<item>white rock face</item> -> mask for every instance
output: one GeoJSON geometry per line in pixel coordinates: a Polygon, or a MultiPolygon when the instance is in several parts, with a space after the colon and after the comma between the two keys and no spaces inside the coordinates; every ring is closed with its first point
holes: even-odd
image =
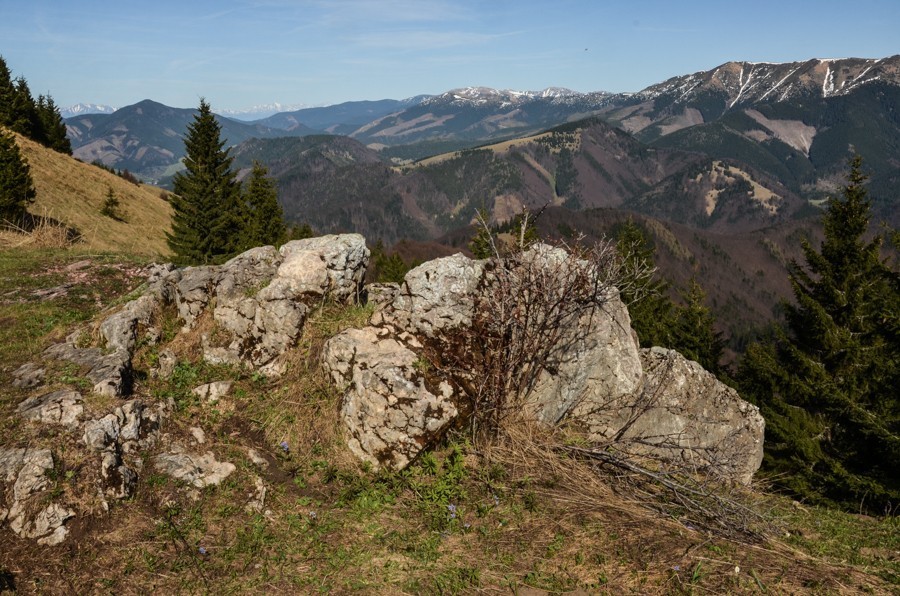
{"type": "Polygon", "coordinates": [[[564,341],[554,358],[554,373],[543,371],[533,391],[528,397],[526,405],[540,421],[555,425],[572,411],[588,411],[598,405],[627,398],[641,387],[643,373],[637,342],[631,330],[628,311],[615,292],[611,292],[602,308],[584,314],[573,328],[563,334],[564,341]]]}
{"type": "Polygon", "coordinates": [[[379,467],[402,469],[424,449],[434,443],[458,414],[452,400],[453,389],[443,381],[434,392],[427,387],[424,379],[416,368],[417,356],[397,340],[387,337],[379,337],[374,327],[347,330],[326,342],[323,354],[323,365],[337,384],[347,389],[341,410],[341,417],[349,431],[349,448],[361,459],[379,467]]]}
{"type": "Polygon", "coordinates": [[[592,440],[603,443],[618,435],[618,441],[627,446],[632,453],[662,457],[704,474],[745,484],[749,484],[763,457],[764,420],[757,407],[741,399],[735,390],[721,382],[697,363],[687,359],[674,350],[653,348],[641,350],[640,355],[644,370],[644,383],[640,390],[631,397],[614,399],[597,407],[576,409],[571,416],[587,424],[592,440]]]}
{"type": "Polygon", "coordinates": [[[341,235],[331,235],[288,242],[279,249],[284,259],[276,276],[290,281],[292,285],[302,292],[330,298],[335,301],[348,304],[358,302],[370,254],[365,244],[365,238],[358,234],[345,234],[341,235]]]}

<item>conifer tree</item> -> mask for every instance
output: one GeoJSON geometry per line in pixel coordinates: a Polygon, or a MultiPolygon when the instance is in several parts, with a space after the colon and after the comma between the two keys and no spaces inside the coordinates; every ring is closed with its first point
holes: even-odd
{"type": "Polygon", "coordinates": [[[14,91],[10,108],[10,115],[8,125],[11,129],[37,142],[44,144],[44,140],[41,133],[37,107],[26,80],[22,77],[18,77],[14,83],[14,91]]]}
{"type": "Polygon", "coordinates": [[[167,234],[168,244],[180,261],[192,263],[214,263],[223,261],[240,249],[243,239],[244,215],[240,197],[240,188],[231,169],[232,160],[220,137],[221,128],[206,101],[201,99],[199,109],[188,129],[185,141],[186,155],[184,159],[185,170],[174,177],[174,193],[171,200],[173,211],[172,232],[167,234]]]}
{"type": "Polygon", "coordinates": [[[25,214],[26,205],[35,199],[36,193],[30,173],[30,169],[25,159],[22,157],[13,135],[0,130],[0,220],[15,222],[25,214]]]}
{"type": "Polygon", "coordinates": [[[900,501],[900,341],[898,334],[900,311],[900,287],[897,270],[880,258],[881,235],[866,241],[870,205],[858,156],[853,158],[842,198],[830,200],[823,222],[825,238],[818,250],[808,242],[804,243],[805,265],[792,264],[790,276],[795,302],[786,306],[788,329],[770,344],[751,346],[742,362],[739,379],[746,394],[756,399],[767,419],[766,460],[768,467],[779,474],[780,482],[795,493],[808,498],[876,512],[900,501]]]}
{"type": "MultiPolygon", "coordinates": [[[[658,279],[653,279],[644,287],[624,287],[621,292],[621,298],[628,306],[632,327],[637,334],[642,347],[662,346],[671,348],[674,343],[674,304],[668,296],[669,283],[658,279]]],[[[619,229],[617,235],[617,248],[624,259],[626,274],[633,277],[644,271],[654,271],[654,248],[639,225],[629,218],[619,229]]]]}
{"type": "Polygon", "coordinates": [[[51,96],[49,95],[39,95],[37,102],[37,111],[42,140],[46,146],[58,152],[72,155],[72,150],[70,140],[68,139],[66,126],[57,106],[51,96]]]}
{"type": "Polygon", "coordinates": [[[13,100],[15,93],[15,88],[11,77],[11,73],[4,59],[0,55],[0,126],[9,126],[11,119],[11,112],[13,100]]]}
{"type": "MultiPolygon", "coordinates": [[[[625,287],[621,292],[622,299],[628,306],[632,327],[636,332],[642,347],[660,346],[673,349],[717,375],[722,372],[719,365],[724,346],[720,334],[714,330],[715,317],[704,303],[706,295],[699,283],[691,279],[686,293],[681,293],[684,305],[676,305],[669,297],[669,283],[659,280],[652,280],[644,287],[625,287]]],[[[625,259],[626,275],[642,271],[651,271],[654,267],[654,250],[645,232],[630,218],[621,226],[617,235],[617,247],[625,259]]]]}
{"type": "Polygon", "coordinates": [[[715,331],[715,317],[705,304],[706,294],[702,287],[695,279],[691,279],[686,293],[682,293],[685,304],[676,308],[674,314],[675,324],[673,343],[672,347],[686,357],[699,363],[707,370],[717,375],[721,372],[719,363],[722,357],[724,346],[721,334],[715,331]]]}
{"type": "Polygon", "coordinates": [[[255,160],[244,197],[247,213],[244,248],[268,245],[277,245],[285,239],[286,231],[282,209],[277,200],[277,190],[274,183],[268,176],[268,169],[255,160]]]}

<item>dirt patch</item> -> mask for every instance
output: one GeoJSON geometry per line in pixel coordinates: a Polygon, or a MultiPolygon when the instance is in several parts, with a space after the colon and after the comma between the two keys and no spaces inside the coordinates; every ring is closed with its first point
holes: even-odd
{"type": "Polygon", "coordinates": [[[749,108],[745,113],[767,129],[777,138],[808,157],[810,148],[817,131],[814,127],[806,125],[802,121],[790,120],[773,120],[769,119],[759,112],[749,108]]]}

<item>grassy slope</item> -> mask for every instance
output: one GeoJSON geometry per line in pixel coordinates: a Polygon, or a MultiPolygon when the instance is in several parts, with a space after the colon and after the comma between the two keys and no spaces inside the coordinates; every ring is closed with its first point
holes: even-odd
{"type": "Polygon", "coordinates": [[[76,228],[82,235],[82,245],[89,251],[114,252],[154,256],[169,254],[164,233],[170,227],[171,206],[160,197],[160,189],[148,186],[138,186],[95,166],[83,163],[71,157],[50,150],[17,134],[16,139],[24,156],[28,161],[37,192],[36,200],[28,209],[33,214],[54,219],[76,228]],[[110,187],[119,200],[124,222],[99,214],[110,187]]]}
{"type": "MultiPolygon", "coordinates": [[[[784,499],[758,495],[759,503],[791,537],[751,545],[717,538],[651,512],[616,493],[614,477],[598,476],[577,462],[538,454],[525,440],[488,451],[468,445],[464,436],[428,455],[406,473],[376,474],[355,463],[343,443],[337,421],[339,395],[324,379],[318,363],[322,341],[344,327],[364,324],[370,309],[329,307],[312,317],[281,381],[268,381],[248,371],[205,364],[199,358],[200,331],[210,331],[213,321],[201,322],[196,333],[181,334],[173,311],[159,314],[164,345],[143,345],[136,354],[136,398],[150,403],[171,398],[177,407],[162,429],[176,439],[236,464],[237,470],[221,485],[198,491],[155,472],[148,456],[134,497],[70,520],[71,537],[59,547],[40,547],[0,526],[0,592],[6,583],[25,593],[445,593],[544,594],[579,590],[583,593],[888,593],[900,583],[897,519],[881,520],[799,507],[784,499]],[[189,391],[202,382],[233,379],[233,392],[214,406],[201,403],[189,391]],[[151,378],[148,373],[163,346],[175,351],[179,364],[169,382],[151,378]],[[269,490],[262,513],[245,510],[259,475],[269,490]],[[247,447],[257,449],[269,463],[262,470],[249,461],[247,447]],[[203,447],[191,442],[190,427],[201,427],[207,435],[203,447]]],[[[11,369],[39,357],[42,349],[109,305],[121,301],[139,281],[134,262],[119,262],[68,251],[0,251],[0,318],[4,323],[0,347],[0,446],[52,447],[59,468],[53,479],[53,498],[78,503],[82,512],[98,502],[91,472],[96,462],[79,461],[79,439],[50,426],[22,422],[14,408],[27,392],[8,389],[11,369]],[[67,294],[44,298],[37,290],[67,284],[67,294]]],[[[48,387],[79,386],[81,370],[48,362],[48,387]]],[[[116,405],[111,400],[85,395],[85,416],[97,417],[116,405]]]]}

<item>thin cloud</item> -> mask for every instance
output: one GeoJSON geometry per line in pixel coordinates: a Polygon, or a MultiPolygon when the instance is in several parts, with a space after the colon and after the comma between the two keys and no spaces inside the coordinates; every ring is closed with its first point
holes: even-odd
{"type": "Polygon", "coordinates": [[[459,31],[417,30],[419,31],[382,31],[355,36],[349,40],[362,48],[410,51],[422,51],[487,44],[500,39],[516,35],[518,33],[487,34],[459,31]]]}

